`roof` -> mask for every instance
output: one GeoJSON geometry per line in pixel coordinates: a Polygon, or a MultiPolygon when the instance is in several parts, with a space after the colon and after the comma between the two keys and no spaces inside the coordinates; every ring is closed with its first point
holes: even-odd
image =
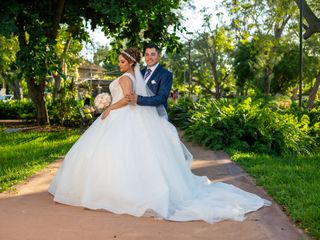
{"type": "Polygon", "coordinates": [[[104,72],[108,71],[104,68],[96,64],[92,63],[88,61],[84,61],[86,62],[81,63],[78,69],[79,70],[92,70],[104,72]]]}

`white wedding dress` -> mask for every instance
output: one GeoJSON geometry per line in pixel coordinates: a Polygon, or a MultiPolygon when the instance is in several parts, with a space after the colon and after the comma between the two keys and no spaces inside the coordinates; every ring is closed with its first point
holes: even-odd
{"type": "MultiPolygon", "coordinates": [[[[54,201],[65,204],[85,207],[91,209],[104,209],[117,214],[129,214],[135,216],[152,215],[156,217],[174,221],[180,221],[203,220],[210,223],[228,219],[243,221],[246,213],[257,210],[270,202],[231,185],[223,183],[211,183],[205,176],[196,176],[191,172],[189,159],[193,158],[181,142],[175,127],[166,120],[158,115],[155,107],[151,107],[135,105],[128,105],[111,111],[107,118],[103,120],[99,117],[85,132],[73,146],[67,154],[64,161],[49,187],[49,192],[54,195],[54,201]]],[[[111,83],[110,88],[113,103],[119,101],[123,96],[118,78],[111,83]]],[[[132,74],[124,73],[131,78],[135,86],[135,80],[132,74]]]]}

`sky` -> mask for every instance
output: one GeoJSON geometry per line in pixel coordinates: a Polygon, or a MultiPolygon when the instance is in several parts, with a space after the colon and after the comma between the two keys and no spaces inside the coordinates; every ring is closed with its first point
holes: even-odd
{"type": "MultiPolygon", "coordinates": [[[[199,31],[202,27],[203,22],[202,20],[202,16],[200,12],[200,10],[204,8],[204,7],[208,8],[208,12],[213,13],[217,12],[216,11],[214,6],[222,1],[220,0],[192,0],[193,4],[195,7],[195,9],[189,9],[187,8],[183,10],[183,15],[188,19],[183,23],[182,23],[186,28],[188,33],[189,32],[194,32],[199,31]]],[[[103,32],[102,32],[100,27],[93,32],[90,32],[90,36],[91,40],[96,44],[94,45],[99,45],[104,46],[110,42],[105,36],[103,32]]],[[[94,50],[91,45],[86,44],[84,48],[81,53],[81,55],[90,60],[92,60],[92,54],[94,50]]],[[[184,34],[184,36],[189,36],[185,34],[184,34]]]]}

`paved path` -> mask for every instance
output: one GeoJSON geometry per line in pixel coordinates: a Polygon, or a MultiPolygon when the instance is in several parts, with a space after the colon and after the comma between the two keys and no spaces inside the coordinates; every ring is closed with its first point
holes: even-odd
{"type": "MultiPolygon", "coordinates": [[[[209,224],[201,221],[187,222],[173,222],[144,217],[138,218],[127,215],[117,215],[104,211],[96,211],[54,203],[51,196],[47,191],[48,186],[62,159],[60,159],[39,173],[32,177],[26,182],[17,186],[16,191],[0,194],[0,240],[65,240],[73,240],[125,239],[143,239],[154,240],[161,239],[186,240],[203,239],[226,240],[295,240],[308,239],[301,230],[297,229],[276,203],[269,207],[265,207],[253,213],[248,214],[246,220],[242,222],[230,221],[225,221],[213,224],[209,224]]],[[[222,181],[230,183],[268,199],[270,199],[261,187],[256,187],[249,176],[239,167],[229,159],[228,155],[222,152],[216,152],[186,143],[187,146],[194,155],[193,172],[198,175],[207,175],[212,181],[222,181]]]]}

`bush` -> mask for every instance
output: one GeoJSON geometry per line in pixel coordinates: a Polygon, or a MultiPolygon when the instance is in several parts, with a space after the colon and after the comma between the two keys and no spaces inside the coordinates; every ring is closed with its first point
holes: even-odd
{"type": "MultiPolygon", "coordinates": [[[[175,117],[173,123],[180,121],[176,118],[181,118],[180,125],[182,124],[185,130],[185,136],[192,141],[209,147],[215,149],[223,149],[230,148],[239,150],[283,155],[294,154],[305,154],[310,152],[318,143],[314,141],[315,137],[310,135],[313,128],[310,122],[310,117],[306,114],[299,116],[289,113],[278,111],[271,106],[266,101],[262,100],[252,102],[251,97],[240,102],[239,99],[229,100],[212,100],[214,99],[201,100],[193,105],[193,110],[187,110],[184,104],[180,113],[187,113],[183,116],[175,115],[175,112],[169,113],[175,117]]],[[[176,109],[179,109],[177,105],[176,109]]]]}
{"type": "Polygon", "coordinates": [[[81,116],[79,110],[79,108],[83,106],[83,101],[79,100],[70,99],[67,101],[62,101],[59,99],[55,100],[49,100],[47,105],[50,122],[50,124],[59,125],[69,127],[76,127],[80,126],[81,122],[81,116]]]}
{"type": "Polygon", "coordinates": [[[320,143],[320,101],[316,101],[313,108],[308,110],[305,106],[300,110],[297,102],[293,102],[290,109],[287,109],[286,113],[290,113],[295,115],[299,117],[299,119],[306,115],[309,119],[309,135],[313,137],[315,141],[315,142],[320,143]]]}
{"type": "Polygon", "coordinates": [[[5,102],[1,101],[0,102],[0,118],[3,119],[15,119],[32,120],[36,119],[36,110],[34,105],[33,102],[25,99],[21,100],[13,100],[5,102]]]}
{"type": "MultiPolygon", "coordinates": [[[[75,127],[80,126],[81,118],[79,108],[83,106],[83,101],[76,100],[70,97],[71,98],[58,98],[54,100],[51,98],[47,98],[46,101],[49,116],[50,124],[56,125],[60,125],[70,127],[75,127]]],[[[0,101],[0,119],[20,119],[28,121],[36,119],[36,109],[34,103],[30,100],[24,99],[22,100],[13,100],[5,102],[0,101]]]]}
{"type": "Polygon", "coordinates": [[[59,92],[58,97],[54,98],[50,95],[47,96],[46,99],[48,109],[49,119],[51,124],[59,125],[69,127],[76,127],[80,126],[81,122],[81,116],[79,110],[79,108],[83,107],[83,100],[76,100],[76,94],[74,82],[69,79],[63,80],[63,84],[59,92]]]}
{"type": "Polygon", "coordinates": [[[190,122],[190,119],[194,111],[195,107],[191,98],[186,97],[184,98],[180,98],[178,99],[176,104],[173,104],[173,102],[169,102],[169,107],[168,115],[169,121],[173,123],[176,126],[181,129],[185,129],[189,126],[190,122]]]}

